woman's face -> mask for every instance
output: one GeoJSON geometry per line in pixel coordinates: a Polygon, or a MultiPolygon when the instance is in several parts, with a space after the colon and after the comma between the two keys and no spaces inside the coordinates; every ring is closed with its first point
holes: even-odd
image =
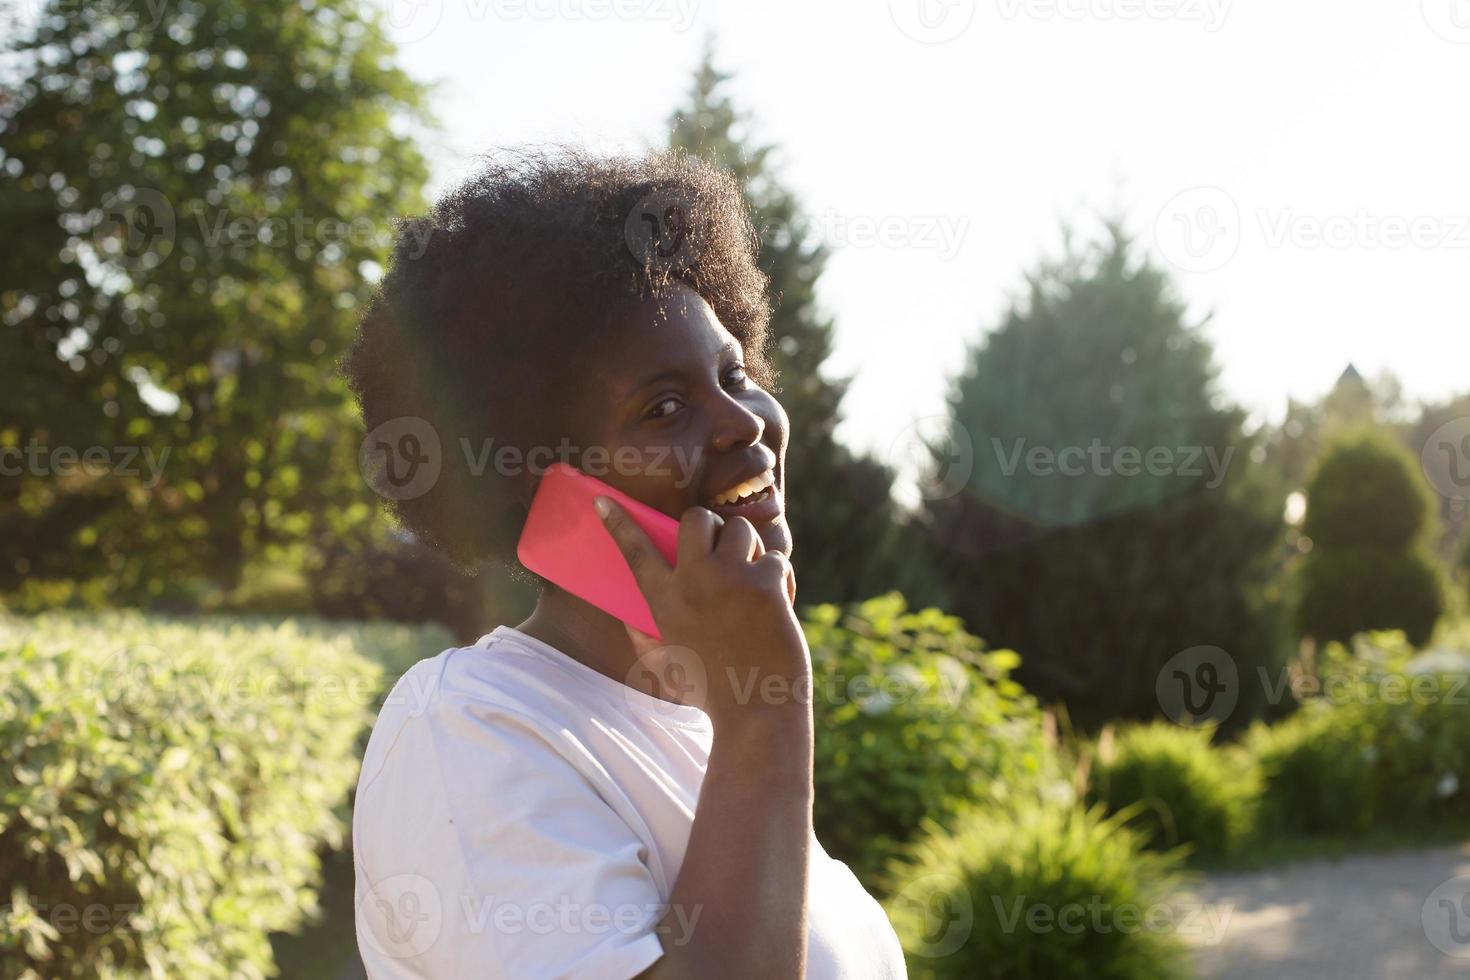
{"type": "Polygon", "coordinates": [[[597,448],[597,454],[570,458],[568,462],[675,519],[691,506],[706,506],[728,520],[737,515],[749,519],[767,550],[791,554],[793,544],[785,513],[784,461],[790,422],[779,401],[744,375],[742,349],[701,296],[683,286],[661,304],[647,300],[617,321],[590,360],[583,389],[574,393],[564,417],[575,449],[597,448]],[[757,499],[732,505],[715,503],[715,497],[753,477],[757,499]],[[768,490],[760,486],[775,478],[768,490]]]}

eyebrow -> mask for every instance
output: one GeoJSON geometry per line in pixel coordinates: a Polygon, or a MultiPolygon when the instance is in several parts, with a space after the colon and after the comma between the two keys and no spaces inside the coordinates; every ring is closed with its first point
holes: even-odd
{"type": "MultiPolygon", "coordinates": [[[[628,390],[627,396],[631,397],[658,382],[685,376],[686,368],[667,368],[645,378],[638,382],[628,390]]],[[[739,352],[739,346],[733,342],[727,342],[715,352],[716,360],[723,359],[726,355],[739,352]]]]}

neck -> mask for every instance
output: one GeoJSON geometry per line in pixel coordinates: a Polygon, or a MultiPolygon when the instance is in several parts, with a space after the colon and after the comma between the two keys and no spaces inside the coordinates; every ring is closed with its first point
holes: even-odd
{"type": "Polygon", "coordinates": [[[673,700],[661,693],[650,671],[635,671],[637,653],[623,623],[595,606],[559,588],[550,587],[539,597],[535,610],[517,629],[553,647],[598,672],[653,696],[673,700]]]}

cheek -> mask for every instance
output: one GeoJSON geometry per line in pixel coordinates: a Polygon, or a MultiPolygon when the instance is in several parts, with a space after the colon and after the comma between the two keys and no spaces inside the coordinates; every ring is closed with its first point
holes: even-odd
{"type": "Polygon", "coordinates": [[[675,438],[653,440],[623,447],[624,464],[619,471],[619,477],[634,496],[654,506],[676,506],[684,504],[683,497],[690,492],[699,463],[698,448],[689,446],[675,438]]]}

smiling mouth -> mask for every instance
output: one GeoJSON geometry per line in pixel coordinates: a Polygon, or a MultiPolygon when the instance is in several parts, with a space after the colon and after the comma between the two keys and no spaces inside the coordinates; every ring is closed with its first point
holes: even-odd
{"type": "Polygon", "coordinates": [[[768,469],[762,473],[730,488],[709,499],[705,505],[713,509],[719,507],[729,505],[747,505],[761,499],[774,495],[775,476],[773,470],[768,469]]]}
{"type": "Polygon", "coordinates": [[[753,524],[781,524],[784,507],[783,498],[773,469],[766,472],[705,502],[704,506],[723,518],[744,517],[753,524]]]}

